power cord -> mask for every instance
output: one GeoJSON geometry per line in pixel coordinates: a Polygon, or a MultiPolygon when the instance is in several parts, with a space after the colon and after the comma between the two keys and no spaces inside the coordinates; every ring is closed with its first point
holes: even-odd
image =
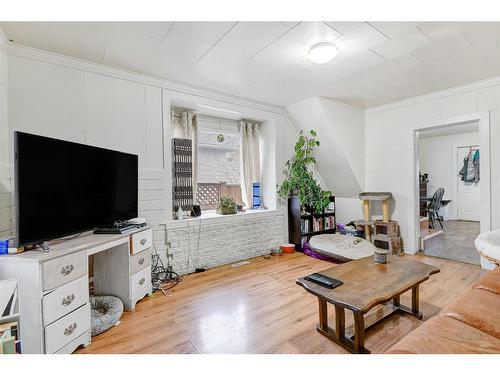
{"type": "Polygon", "coordinates": [[[179,284],[182,280],[178,274],[174,271],[165,267],[156,249],[156,247],[153,243],[152,264],[151,263],[152,280],[152,285],[153,291],[161,290],[165,296],[167,291],[179,284]]]}

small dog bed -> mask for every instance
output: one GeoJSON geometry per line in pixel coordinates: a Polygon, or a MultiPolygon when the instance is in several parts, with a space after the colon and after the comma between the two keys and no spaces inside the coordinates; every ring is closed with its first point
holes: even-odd
{"type": "Polygon", "coordinates": [[[364,239],[357,237],[339,234],[323,234],[321,235],[313,236],[304,247],[304,253],[317,258],[337,262],[344,262],[369,256],[373,256],[376,247],[370,242],[364,239]]]}
{"type": "Polygon", "coordinates": [[[91,336],[96,336],[106,331],[115,325],[119,320],[123,313],[123,303],[119,298],[112,296],[90,296],[91,312],[91,336]]]}

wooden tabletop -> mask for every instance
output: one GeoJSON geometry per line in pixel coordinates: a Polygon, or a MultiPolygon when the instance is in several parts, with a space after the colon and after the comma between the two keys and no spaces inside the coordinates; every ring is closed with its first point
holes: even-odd
{"type": "Polygon", "coordinates": [[[354,311],[367,312],[376,305],[390,300],[426,280],[433,274],[440,272],[439,268],[417,261],[407,259],[403,256],[390,256],[387,264],[378,264],[373,261],[373,257],[363,258],[321,271],[318,273],[343,281],[342,285],[333,289],[328,289],[301,278],[296,280],[297,284],[302,286],[309,292],[331,303],[354,311]]]}

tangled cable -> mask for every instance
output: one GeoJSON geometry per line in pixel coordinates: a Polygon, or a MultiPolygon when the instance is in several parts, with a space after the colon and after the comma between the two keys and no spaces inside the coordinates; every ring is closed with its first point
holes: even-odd
{"type": "Polygon", "coordinates": [[[152,283],[153,291],[161,290],[166,296],[166,291],[170,290],[182,281],[180,277],[176,272],[165,267],[153,243],[153,252],[151,258],[152,263],[151,265],[152,279],[152,283]]]}

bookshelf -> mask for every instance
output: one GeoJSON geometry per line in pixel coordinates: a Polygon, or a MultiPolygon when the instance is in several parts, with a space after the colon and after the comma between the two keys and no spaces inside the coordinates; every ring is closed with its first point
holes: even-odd
{"type": "Polygon", "coordinates": [[[312,235],[327,234],[332,234],[336,232],[335,203],[335,197],[331,195],[330,200],[333,204],[333,210],[327,210],[320,214],[312,214],[310,209],[307,207],[302,207],[298,198],[299,197],[291,197],[288,201],[288,223],[289,241],[295,245],[296,250],[302,250],[303,245],[312,235]]]}

